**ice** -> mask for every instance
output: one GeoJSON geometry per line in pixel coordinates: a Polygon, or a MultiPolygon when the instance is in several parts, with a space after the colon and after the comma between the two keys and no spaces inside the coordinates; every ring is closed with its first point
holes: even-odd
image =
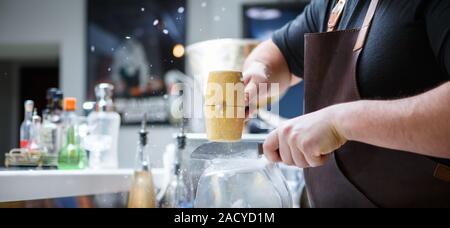
{"type": "Polygon", "coordinates": [[[231,205],[231,208],[248,208],[248,205],[246,205],[244,200],[242,199],[240,199],[238,200],[231,205]]]}
{"type": "Polygon", "coordinates": [[[282,174],[276,169],[274,165],[262,160],[248,159],[221,159],[214,160],[212,165],[204,172],[199,181],[196,200],[195,207],[200,208],[288,208],[292,206],[292,200],[288,189],[283,180],[282,174]]]}

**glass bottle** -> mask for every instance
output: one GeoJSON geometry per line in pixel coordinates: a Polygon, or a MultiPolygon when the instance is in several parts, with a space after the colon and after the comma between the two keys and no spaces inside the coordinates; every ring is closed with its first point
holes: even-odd
{"type": "Polygon", "coordinates": [[[112,98],[114,86],[110,84],[100,84],[95,88],[96,98],[97,96],[96,110],[88,115],[88,119],[89,131],[89,135],[86,142],[86,145],[90,152],[90,167],[93,169],[118,169],[118,138],[121,118],[119,114],[114,111],[114,106],[112,98]]]}
{"type": "Polygon", "coordinates": [[[60,150],[58,160],[58,168],[61,170],[76,170],[85,169],[88,164],[86,151],[81,147],[79,139],[78,130],[78,117],[75,112],[76,110],[76,98],[66,98],[64,102],[64,106],[65,111],[64,116],[64,123],[66,131],[66,141],[64,147],[60,150]]]}
{"type": "Polygon", "coordinates": [[[186,143],[185,124],[187,120],[183,119],[182,124],[181,131],[177,138],[177,149],[175,153],[175,160],[173,166],[171,170],[171,175],[170,179],[169,184],[160,203],[162,208],[192,208],[194,200],[192,184],[188,170],[185,166],[183,162],[183,152],[185,151],[186,143]]]}
{"type": "Polygon", "coordinates": [[[53,97],[53,108],[51,116],[51,121],[56,124],[62,124],[63,107],[64,97],[64,96],[62,92],[63,91],[57,90],[53,97]]]}
{"type": "Polygon", "coordinates": [[[42,119],[45,120],[49,114],[50,115],[52,113],[53,105],[53,99],[55,95],[58,90],[57,88],[51,88],[47,90],[46,98],[47,102],[46,107],[42,112],[42,119]]]}
{"type": "Polygon", "coordinates": [[[20,148],[23,149],[29,149],[32,135],[33,128],[32,117],[33,110],[34,106],[34,102],[30,100],[27,100],[24,105],[25,109],[24,120],[21,125],[20,130],[20,148]]]}
{"type": "Polygon", "coordinates": [[[63,131],[63,115],[64,109],[63,105],[64,101],[64,96],[62,91],[58,89],[54,95],[53,102],[53,109],[52,114],[50,117],[50,121],[55,124],[57,128],[57,132],[56,147],[57,151],[61,150],[61,149],[65,143],[66,138],[65,136],[64,138],[65,134],[63,131]]]}
{"type": "Polygon", "coordinates": [[[32,124],[31,137],[29,147],[32,150],[41,150],[40,135],[41,127],[42,123],[42,119],[41,118],[38,114],[37,110],[35,107],[32,117],[32,124]]]}
{"type": "Polygon", "coordinates": [[[63,144],[63,139],[65,135],[61,129],[61,120],[60,113],[59,109],[61,109],[60,104],[60,100],[62,100],[62,94],[57,88],[52,88],[47,91],[47,104],[46,108],[43,112],[43,121],[40,133],[40,140],[42,148],[46,152],[51,155],[57,155],[63,144]]]}
{"type": "Polygon", "coordinates": [[[136,167],[134,175],[132,182],[132,186],[131,190],[129,194],[128,205],[129,208],[156,208],[156,200],[152,174],[151,169],[147,147],[148,142],[147,119],[146,113],[142,122],[142,126],[139,135],[139,141],[137,150],[136,163],[136,167]]]}

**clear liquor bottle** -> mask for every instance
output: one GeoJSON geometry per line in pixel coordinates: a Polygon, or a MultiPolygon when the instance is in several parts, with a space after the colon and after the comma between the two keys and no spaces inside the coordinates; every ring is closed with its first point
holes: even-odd
{"type": "Polygon", "coordinates": [[[20,148],[25,149],[29,149],[31,142],[33,127],[32,117],[34,105],[34,102],[30,100],[27,100],[24,105],[25,110],[24,119],[24,120],[21,125],[20,130],[20,148]]]}
{"type": "Polygon", "coordinates": [[[42,124],[42,120],[40,116],[39,116],[36,108],[35,107],[32,117],[32,123],[31,136],[29,145],[29,149],[33,150],[37,150],[41,152],[42,152],[41,149],[42,149],[40,139],[40,133],[42,124]]]}
{"type": "Polygon", "coordinates": [[[61,108],[59,103],[62,98],[60,93],[59,93],[58,89],[52,88],[47,91],[47,106],[43,113],[43,121],[40,133],[40,140],[42,148],[46,152],[51,155],[57,155],[63,144],[62,139],[65,135],[61,130],[61,118],[58,109],[61,108]]]}
{"type": "Polygon", "coordinates": [[[90,113],[88,117],[89,135],[86,140],[86,146],[90,152],[90,168],[95,169],[118,169],[118,138],[121,119],[119,114],[114,111],[114,106],[112,98],[114,86],[110,84],[99,84],[95,89],[97,100],[95,112],[90,113]]]}

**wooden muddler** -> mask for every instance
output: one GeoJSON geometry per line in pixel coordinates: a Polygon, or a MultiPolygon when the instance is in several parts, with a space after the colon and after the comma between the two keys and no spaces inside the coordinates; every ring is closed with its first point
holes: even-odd
{"type": "Polygon", "coordinates": [[[204,111],[205,115],[207,136],[210,141],[217,142],[233,142],[241,140],[244,126],[245,116],[245,101],[244,84],[242,80],[242,73],[233,71],[216,71],[210,73],[206,90],[205,103],[205,107],[204,111]]]}

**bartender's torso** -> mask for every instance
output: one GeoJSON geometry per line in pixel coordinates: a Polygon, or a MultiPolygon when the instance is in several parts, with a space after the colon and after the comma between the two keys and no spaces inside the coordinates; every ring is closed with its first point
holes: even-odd
{"type": "MultiPolygon", "coordinates": [[[[450,79],[450,0],[380,0],[366,43],[359,60],[357,68],[357,81],[360,94],[363,99],[393,99],[409,97],[420,94],[442,84],[450,79]]],[[[359,0],[348,0],[338,28],[340,30],[356,29],[361,27],[369,5],[371,1],[359,0]]],[[[336,1],[325,1],[327,9],[320,27],[320,32],[325,32],[328,18],[336,1]]],[[[450,161],[443,159],[433,159],[439,162],[450,166],[450,161]]]]}
{"type": "MultiPolygon", "coordinates": [[[[292,73],[305,77],[308,93],[306,99],[310,107],[315,107],[359,99],[380,99],[384,100],[408,97],[422,93],[450,80],[450,1],[444,0],[380,0],[364,47],[356,63],[351,67],[344,67],[338,64],[347,65],[341,61],[331,60],[333,56],[341,57],[346,61],[356,61],[351,55],[342,54],[352,50],[354,46],[347,41],[345,45],[328,45],[328,41],[339,43],[343,37],[355,38],[351,29],[359,29],[364,21],[371,1],[348,0],[336,34],[316,34],[326,32],[328,19],[336,1],[332,0],[314,0],[302,15],[282,29],[275,33],[273,40],[283,54],[292,73]],[[314,36],[307,36],[308,43],[304,35],[309,33],[315,33],[314,36]],[[344,74],[329,72],[332,68],[344,74]],[[329,70],[317,70],[318,65],[329,70]],[[353,88],[357,88],[357,94],[351,93],[353,88]],[[333,84],[325,80],[330,80],[340,82],[333,84]],[[340,81],[334,77],[348,78],[340,81]],[[334,95],[343,99],[334,99],[334,95]],[[351,80],[352,73],[356,80],[351,80]],[[308,57],[304,57],[305,49],[308,57]]],[[[435,172],[440,167],[438,163],[449,164],[446,160],[439,161],[406,152],[390,150],[351,141],[335,152],[336,158],[323,167],[305,170],[305,176],[313,205],[326,207],[355,206],[374,206],[391,207],[408,206],[415,207],[438,206],[448,206],[450,201],[450,183],[438,179],[435,172]]]]}
{"type": "MultiPolygon", "coordinates": [[[[368,38],[357,67],[357,75],[359,91],[363,99],[389,99],[402,98],[418,94],[435,87],[450,79],[450,1],[446,0],[381,0],[378,6],[368,38]]],[[[303,15],[286,27],[275,34],[273,39],[285,55],[291,69],[297,76],[302,76],[303,62],[304,34],[309,33],[326,32],[329,14],[337,1],[331,0],[313,0],[303,15]],[[282,49],[291,49],[286,52],[282,49]]],[[[347,0],[341,21],[338,26],[338,30],[360,28],[366,14],[370,1],[360,0],[347,0]]]]}

